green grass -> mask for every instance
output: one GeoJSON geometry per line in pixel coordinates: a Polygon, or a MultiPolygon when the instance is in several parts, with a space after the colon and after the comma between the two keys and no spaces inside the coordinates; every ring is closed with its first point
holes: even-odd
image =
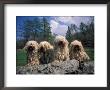
{"type": "Polygon", "coordinates": [[[94,48],[85,48],[86,53],[87,53],[90,58],[90,60],[94,60],[94,48]]]}
{"type": "MultiPolygon", "coordinates": [[[[24,50],[20,49],[21,50],[17,50],[16,59],[16,65],[19,66],[23,66],[27,64],[27,59],[26,52],[24,50]]],[[[92,48],[85,48],[85,50],[89,56],[91,60],[94,60],[94,49],[92,48]]]]}
{"type": "Polygon", "coordinates": [[[23,66],[27,64],[27,59],[26,52],[24,50],[20,49],[18,51],[17,49],[16,58],[16,65],[19,66],[23,66]]]}

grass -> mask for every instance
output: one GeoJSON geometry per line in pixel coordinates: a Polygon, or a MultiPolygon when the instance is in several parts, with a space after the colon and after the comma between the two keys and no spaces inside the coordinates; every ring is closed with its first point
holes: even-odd
{"type": "Polygon", "coordinates": [[[94,48],[85,48],[86,53],[87,53],[91,60],[94,60],[94,48]]]}
{"type": "Polygon", "coordinates": [[[16,65],[19,66],[23,66],[27,64],[27,59],[26,52],[24,50],[20,49],[18,51],[17,49],[16,58],[16,65]]]}
{"type": "MultiPolygon", "coordinates": [[[[27,64],[27,59],[26,52],[24,50],[20,49],[18,51],[17,49],[16,60],[16,65],[19,66],[23,66],[27,64]]],[[[92,60],[94,60],[94,49],[92,48],[85,48],[85,50],[91,59],[92,60]]]]}

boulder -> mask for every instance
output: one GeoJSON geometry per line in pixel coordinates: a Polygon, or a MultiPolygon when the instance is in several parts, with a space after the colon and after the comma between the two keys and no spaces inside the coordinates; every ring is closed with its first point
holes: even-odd
{"type": "Polygon", "coordinates": [[[61,62],[57,62],[46,64],[39,65],[29,66],[18,66],[16,69],[16,73],[19,74],[93,74],[94,72],[94,65],[93,61],[89,62],[82,63],[84,64],[83,65],[79,65],[79,61],[74,59],[73,60],[69,60],[61,62]],[[81,66],[81,68],[78,67],[81,66]]]}

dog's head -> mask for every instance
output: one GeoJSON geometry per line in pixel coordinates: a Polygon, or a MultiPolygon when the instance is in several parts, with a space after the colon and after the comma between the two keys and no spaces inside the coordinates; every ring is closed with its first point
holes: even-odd
{"type": "Polygon", "coordinates": [[[68,42],[65,37],[61,36],[56,36],[55,40],[54,41],[55,46],[63,48],[67,46],[68,46],[68,42]]]}
{"type": "Polygon", "coordinates": [[[31,52],[38,49],[38,43],[35,41],[28,41],[25,46],[24,49],[29,52],[31,52]]]}
{"type": "Polygon", "coordinates": [[[81,42],[77,40],[76,40],[72,42],[71,41],[70,48],[71,50],[75,52],[85,51],[84,50],[84,49],[81,42]]]}
{"type": "Polygon", "coordinates": [[[46,41],[42,41],[41,43],[40,41],[39,48],[39,52],[45,52],[50,49],[53,49],[53,47],[50,43],[46,41]]]}

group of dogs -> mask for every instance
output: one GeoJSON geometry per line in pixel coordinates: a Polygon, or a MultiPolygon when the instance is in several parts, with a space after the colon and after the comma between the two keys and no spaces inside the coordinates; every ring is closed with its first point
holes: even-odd
{"type": "Polygon", "coordinates": [[[53,62],[51,63],[56,62],[62,62],[67,60],[71,60],[75,59],[79,61],[79,62],[82,61],[88,60],[90,59],[86,52],[85,51],[83,46],[81,42],[77,40],[72,41],[69,46],[69,43],[65,37],[63,36],[59,36],[61,35],[57,36],[56,36],[53,42],[54,42],[54,45],[52,45],[48,42],[47,41],[43,41],[38,44],[37,41],[32,40],[27,42],[24,48],[26,50],[27,54],[28,64],[26,65],[32,65],[47,64],[53,62]]]}

